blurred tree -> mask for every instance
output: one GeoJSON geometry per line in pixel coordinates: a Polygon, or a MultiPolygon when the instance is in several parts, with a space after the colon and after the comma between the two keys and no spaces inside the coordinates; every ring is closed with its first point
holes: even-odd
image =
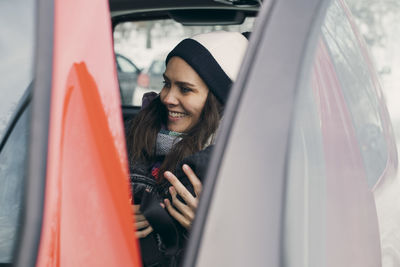
{"type": "Polygon", "coordinates": [[[369,46],[383,46],[388,33],[385,28],[384,19],[388,17],[386,16],[398,14],[400,10],[400,0],[347,0],[348,5],[355,18],[357,24],[360,26],[361,32],[366,41],[369,46]]]}
{"type": "Polygon", "coordinates": [[[152,47],[152,38],[151,33],[154,23],[153,21],[147,21],[146,26],[146,47],[147,49],[151,49],[152,47]]]}

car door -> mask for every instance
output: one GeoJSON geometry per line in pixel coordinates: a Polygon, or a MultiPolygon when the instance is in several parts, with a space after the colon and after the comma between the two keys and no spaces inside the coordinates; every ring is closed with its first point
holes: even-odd
{"type": "MultiPolygon", "coordinates": [[[[226,110],[221,132],[211,163],[188,249],[185,266],[381,266],[381,254],[378,220],[373,193],[368,185],[368,180],[349,107],[344,100],[341,84],[338,83],[338,69],[331,64],[338,58],[319,39],[326,38],[321,27],[340,28],[340,21],[327,26],[329,18],[340,19],[347,23],[347,16],[334,16],[346,12],[342,1],[265,1],[259,15],[239,77],[233,88],[226,110]]],[[[336,42],[347,44],[349,40],[336,34],[336,42]]]]}
{"type": "Polygon", "coordinates": [[[112,44],[111,25],[107,1],[47,1],[38,1],[38,17],[35,72],[32,96],[32,110],[27,173],[27,182],[20,237],[16,247],[15,266],[140,266],[140,256],[135,238],[128,185],[127,163],[119,94],[112,44]]]}

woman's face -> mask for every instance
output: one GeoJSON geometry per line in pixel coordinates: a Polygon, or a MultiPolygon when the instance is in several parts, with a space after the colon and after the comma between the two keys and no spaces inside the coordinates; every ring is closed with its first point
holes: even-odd
{"type": "Polygon", "coordinates": [[[183,133],[187,132],[197,123],[199,119],[207,98],[209,90],[206,85],[197,73],[182,59],[178,57],[172,57],[168,63],[164,75],[164,86],[160,94],[161,101],[166,107],[168,111],[167,126],[168,130],[183,133]]]}

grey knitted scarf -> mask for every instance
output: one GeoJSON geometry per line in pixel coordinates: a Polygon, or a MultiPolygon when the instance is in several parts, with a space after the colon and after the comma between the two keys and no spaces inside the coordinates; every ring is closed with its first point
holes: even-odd
{"type": "Polygon", "coordinates": [[[182,133],[175,132],[166,130],[165,129],[161,129],[157,136],[156,147],[156,155],[159,156],[163,156],[169,153],[173,147],[175,145],[182,140],[182,133]]]}

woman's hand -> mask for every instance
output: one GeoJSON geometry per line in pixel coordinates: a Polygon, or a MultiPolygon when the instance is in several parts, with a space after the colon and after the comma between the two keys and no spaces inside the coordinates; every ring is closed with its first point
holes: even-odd
{"type": "Polygon", "coordinates": [[[165,178],[173,185],[169,188],[172,198],[172,205],[168,199],[163,200],[168,211],[181,225],[187,229],[191,229],[190,228],[194,219],[198,203],[198,198],[202,190],[202,184],[201,182],[193,171],[188,165],[184,164],[182,168],[184,172],[187,176],[193,186],[195,194],[195,198],[187,189],[178,179],[174,174],[168,171],[164,173],[165,178]],[[186,203],[182,203],[177,197],[178,193],[186,203]]]}
{"type": "Polygon", "coordinates": [[[140,205],[132,205],[132,210],[134,213],[135,218],[136,234],[137,238],[143,238],[150,234],[153,230],[152,228],[146,219],[142,214],[140,211],[140,205]]]}

